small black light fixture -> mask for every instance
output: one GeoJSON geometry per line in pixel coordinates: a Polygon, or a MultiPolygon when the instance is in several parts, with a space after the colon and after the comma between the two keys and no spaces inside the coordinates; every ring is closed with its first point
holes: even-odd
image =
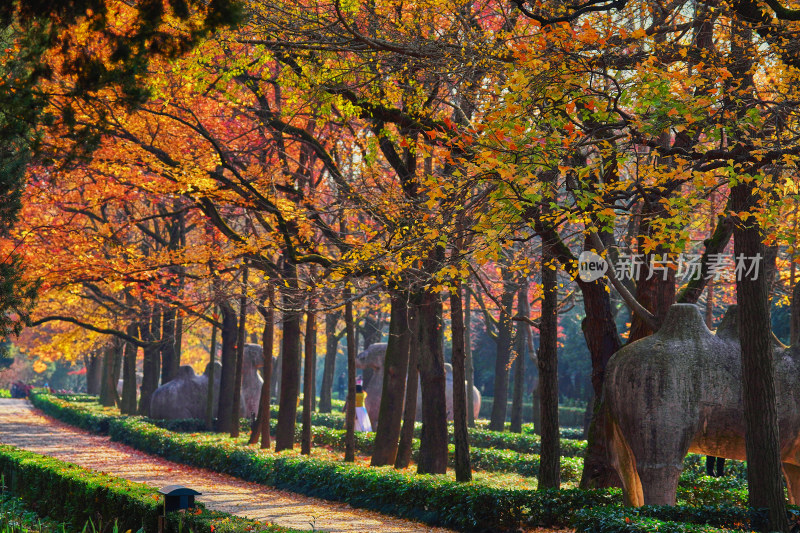
{"type": "Polygon", "coordinates": [[[180,485],[170,485],[160,489],[159,492],[164,495],[164,510],[165,514],[174,511],[185,509],[191,509],[195,507],[195,496],[203,493],[180,485]]]}

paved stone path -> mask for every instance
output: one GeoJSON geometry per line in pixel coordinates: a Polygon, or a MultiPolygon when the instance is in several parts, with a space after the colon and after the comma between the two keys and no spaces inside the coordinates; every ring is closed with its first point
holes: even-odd
{"type": "Polygon", "coordinates": [[[203,493],[197,499],[209,508],[297,529],[336,532],[385,532],[389,533],[426,532],[444,533],[451,530],[426,526],[422,524],[369,511],[353,509],[348,504],[325,501],[275,489],[206,470],[190,467],[145,454],[122,444],[111,442],[109,438],[88,433],[43,415],[24,400],[0,399],[0,442],[50,456],[88,468],[158,488],[172,484],[185,485],[203,493]]]}

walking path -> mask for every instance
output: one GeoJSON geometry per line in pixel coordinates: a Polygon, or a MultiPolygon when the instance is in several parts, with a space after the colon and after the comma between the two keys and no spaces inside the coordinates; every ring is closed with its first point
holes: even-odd
{"type": "Polygon", "coordinates": [[[113,442],[107,437],[91,434],[42,415],[23,400],[0,399],[0,442],[38,453],[157,488],[177,483],[202,492],[198,499],[208,508],[296,529],[337,532],[429,532],[444,533],[451,530],[430,527],[419,523],[353,508],[346,504],[312,498],[240,480],[230,476],[179,464],[140,452],[123,444],[113,442]]]}

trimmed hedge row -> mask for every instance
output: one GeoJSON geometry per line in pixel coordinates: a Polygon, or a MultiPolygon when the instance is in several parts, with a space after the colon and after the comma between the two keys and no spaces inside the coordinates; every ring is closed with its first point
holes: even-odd
{"type": "MultiPolygon", "coordinates": [[[[473,468],[494,472],[504,472],[533,477],[538,476],[539,462],[539,454],[527,453],[504,448],[503,445],[511,439],[522,449],[538,438],[537,436],[525,436],[519,441],[520,434],[506,434],[485,430],[474,430],[484,439],[480,442],[485,445],[496,445],[498,449],[492,448],[482,448],[471,443],[470,455],[473,468]]],[[[43,402],[38,399],[33,400],[35,405],[47,413],[71,424],[91,431],[104,434],[108,433],[108,422],[119,417],[115,414],[98,413],[96,409],[87,409],[80,406],[73,406],[59,396],[56,400],[43,402]]],[[[345,442],[345,431],[316,425],[312,427],[312,440],[316,446],[327,446],[338,451],[344,450],[345,442]]],[[[205,433],[205,425],[203,421],[190,419],[180,420],[154,420],[143,418],[141,419],[165,430],[183,433],[205,433]]],[[[581,461],[564,454],[561,467],[562,481],[579,481],[581,471],[581,461]]],[[[355,433],[356,449],[359,453],[372,454],[374,437],[373,433],[355,433]]],[[[566,452],[575,455],[583,449],[574,445],[574,441],[561,441],[573,444],[573,449],[566,452]]],[[[413,443],[414,459],[418,459],[419,440],[415,439],[413,443]]],[[[451,443],[449,453],[449,464],[454,466],[454,449],[451,443]]],[[[295,441],[300,442],[300,426],[295,427],[295,441]]],[[[272,419],[271,424],[273,432],[276,426],[276,419],[272,419]]],[[[243,430],[247,428],[248,421],[242,419],[243,430]]]]}
{"type": "MultiPolygon", "coordinates": [[[[584,427],[585,408],[565,406],[559,405],[559,425],[567,427],[584,427]]],[[[493,406],[493,397],[482,397],[479,417],[487,419],[491,417],[493,406]]],[[[523,403],[523,410],[524,416],[528,417],[532,410],[532,403],[523,403]]],[[[507,420],[510,420],[512,403],[509,400],[506,412],[507,420]]]]}
{"type": "MultiPolygon", "coordinates": [[[[5,484],[10,491],[24,501],[31,509],[44,512],[52,518],[79,527],[91,521],[97,530],[103,530],[107,525],[117,523],[119,531],[132,530],[156,531],[158,516],[164,511],[162,498],[155,489],[143,484],[132,482],[90,470],[46,456],[0,444],[0,469],[5,484]]],[[[264,526],[254,521],[206,509],[200,503],[195,513],[169,513],[165,524],[167,532],[190,531],[199,533],[249,531],[291,532],[295,530],[271,526],[264,526]]]]}
{"type": "MultiPolygon", "coordinates": [[[[602,533],[614,531],[681,531],[695,533],[712,533],[722,527],[742,530],[747,522],[747,511],[743,506],[725,505],[707,506],[645,507],[637,510],[619,507],[620,495],[618,490],[584,491],[577,489],[557,491],[537,491],[500,489],[476,483],[460,484],[438,476],[419,476],[386,468],[371,468],[301,457],[279,457],[238,445],[223,437],[205,434],[186,435],[173,433],[140,420],[119,418],[108,421],[112,438],[146,452],[158,454],[175,461],[219,471],[252,481],[327,499],[345,501],[353,505],[467,531],[516,529],[521,526],[570,526],[582,531],[602,533]],[[589,506],[595,509],[576,512],[589,506]],[[618,506],[606,508],[610,503],[618,506]]],[[[327,428],[318,434],[321,441],[327,435],[338,442],[338,432],[327,428]]],[[[362,446],[371,444],[364,434],[357,434],[362,446]]],[[[724,497],[724,487],[710,487],[724,497]]],[[[484,452],[514,453],[500,450],[480,450],[484,452]]]]}
{"type": "Polygon", "coordinates": [[[302,457],[283,457],[260,453],[252,448],[238,446],[215,437],[173,433],[138,420],[121,419],[110,422],[110,432],[112,439],[149,453],[156,453],[174,461],[219,471],[247,480],[330,500],[345,501],[351,505],[466,531],[513,530],[521,526],[543,526],[566,525],[573,510],[588,506],[606,505],[620,502],[620,491],[596,490],[541,491],[500,489],[476,483],[461,484],[439,476],[421,476],[386,468],[375,468],[302,457]]]}
{"type": "MultiPolygon", "coordinates": [[[[578,510],[573,517],[572,524],[576,531],[583,533],[648,533],[652,532],[665,533],[717,533],[730,532],[732,529],[715,527],[709,525],[680,522],[648,516],[642,509],[613,507],[602,507],[591,509],[578,510]]],[[[744,527],[736,527],[740,531],[750,528],[744,527]]]]}

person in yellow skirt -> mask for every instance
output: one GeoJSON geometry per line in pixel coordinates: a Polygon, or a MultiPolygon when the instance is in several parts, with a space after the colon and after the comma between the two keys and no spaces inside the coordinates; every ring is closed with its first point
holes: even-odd
{"type": "Polygon", "coordinates": [[[356,417],[355,424],[355,431],[362,432],[371,432],[372,428],[369,416],[365,407],[365,399],[367,394],[363,389],[363,387],[359,379],[356,386],[355,413],[356,417]]]}

